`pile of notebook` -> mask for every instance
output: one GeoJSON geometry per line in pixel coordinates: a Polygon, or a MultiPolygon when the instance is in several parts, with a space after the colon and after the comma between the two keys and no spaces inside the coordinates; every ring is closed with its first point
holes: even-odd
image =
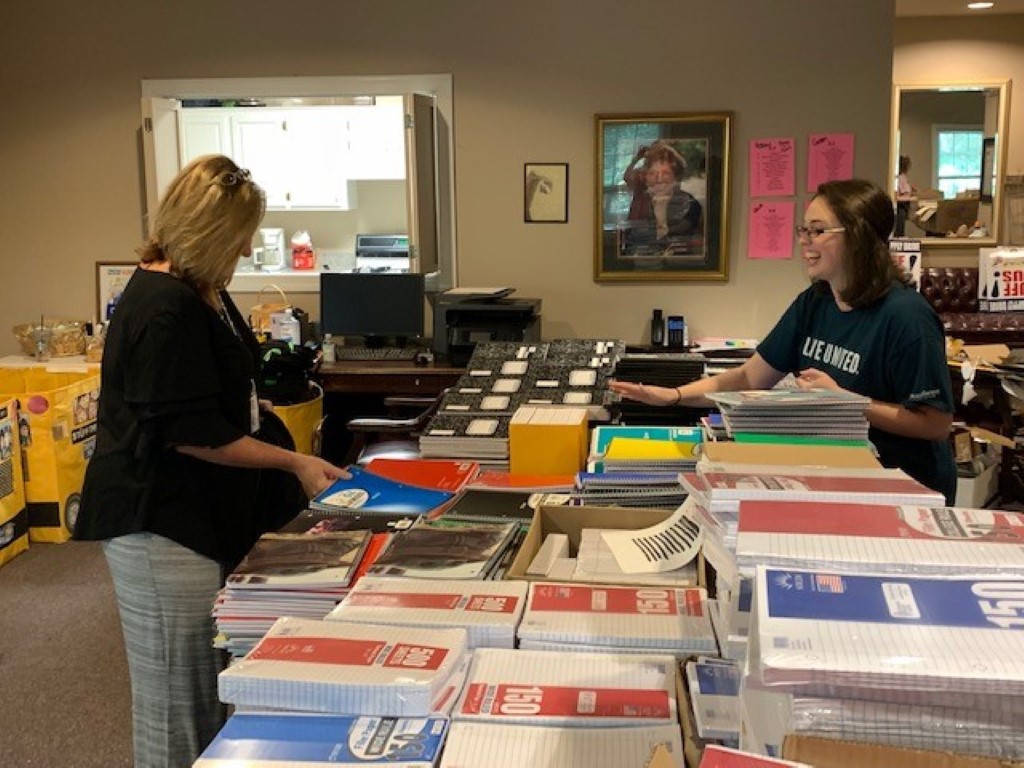
{"type": "Polygon", "coordinates": [[[868,435],[867,408],[871,399],[844,390],[779,388],[781,389],[707,393],[707,397],[719,406],[729,436],[735,439],[747,434],[802,437],[865,442],[868,435]]]}
{"type": "Polygon", "coordinates": [[[538,343],[512,342],[478,342],[468,363],[466,372],[441,400],[438,410],[420,436],[420,454],[425,457],[467,457],[493,467],[505,466],[509,456],[509,423],[518,408],[525,405],[564,405],[585,406],[591,419],[604,420],[609,418],[605,403],[608,378],[624,346],[619,340],[573,339],[538,343]]]}
{"type": "Polygon", "coordinates": [[[346,595],[373,535],[368,530],[349,530],[319,533],[269,533],[262,536],[242,561],[228,577],[214,604],[213,613],[218,631],[217,645],[227,650],[235,657],[247,653],[281,615],[322,619],[346,595]]]}
{"type": "Polygon", "coordinates": [[[438,579],[491,579],[503,560],[511,557],[510,547],[515,540],[520,527],[517,523],[471,523],[441,519],[430,521],[420,519],[407,529],[395,535],[367,571],[368,575],[394,577],[438,579]]]}
{"type": "Polygon", "coordinates": [[[555,583],[531,583],[525,614],[519,628],[520,648],[579,652],[614,651],[678,655],[715,652],[717,647],[705,603],[707,594],[703,588],[672,588],[601,586],[555,583]]]}
{"type": "Polygon", "coordinates": [[[742,669],[739,663],[714,657],[702,656],[685,662],[684,671],[697,733],[701,740],[735,748],[739,746],[740,713],[739,698],[742,669]]]}
{"type": "Polygon", "coordinates": [[[483,647],[514,648],[517,627],[525,607],[527,582],[499,581],[407,579],[380,578],[368,576],[361,579],[338,606],[327,615],[326,620],[436,628],[462,627],[468,631],[468,647],[473,649],[483,647]]]}
{"type": "Polygon", "coordinates": [[[677,718],[675,658],[667,655],[635,654],[604,652],[570,654],[521,649],[517,651],[485,648],[475,651],[463,693],[451,714],[454,721],[547,726],[594,727],[673,724],[677,718]]]}
{"type": "MultiPolygon", "coordinates": [[[[674,387],[703,378],[707,361],[703,354],[692,352],[670,351],[658,351],[646,352],[628,351],[620,357],[614,372],[614,378],[623,381],[670,387],[674,387]]],[[[694,423],[699,413],[704,413],[707,409],[668,408],[647,405],[633,400],[621,399],[612,407],[613,417],[625,424],[655,425],[674,425],[682,423],[694,423]]]]}
{"type": "Polygon", "coordinates": [[[434,702],[441,696],[450,677],[457,670],[467,649],[467,632],[463,629],[430,629],[289,618],[280,618],[247,656],[218,675],[218,693],[222,702],[244,707],[259,707],[300,711],[402,717],[424,717],[432,714],[434,702]]]}
{"type": "Polygon", "coordinates": [[[796,727],[807,733],[835,734],[894,745],[982,754],[1020,760],[1024,755],[1024,736],[1018,726],[1024,714],[1024,637],[1019,629],[1024,622],[1016,607],[1024,593],[1024,578],[1001,575],[949,576],[943,577],[908,574],[858,574],[762,566],[757,569],[755,588],[755,619],[746,685],[758,687],[779,699],[789,718],[780,730],[796,727]]]}
{"type": "Polygon", "coordinates": [[[587,468],[592,473],[661,473],[667,477],[677,473],[692,470],[699,458],[703,431],[697,427],[668,427],[652,425],[600,425],[592,429],[587,468]]]}
{"type": "Polygon", "coordinates": [[[675,472],[608,471],[604,472],[579,472],[575,478],[575,486],[571,492],[571,503],[583,506],[645,507],[663,509],[675,509],[686,500],[687,494],[675,472]]]}

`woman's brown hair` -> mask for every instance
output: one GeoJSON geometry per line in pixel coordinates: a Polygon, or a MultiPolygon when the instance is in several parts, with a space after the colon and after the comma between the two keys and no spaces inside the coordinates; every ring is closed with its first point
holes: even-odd
{"type": "MultiPolygon", "coordinates": [[[[841,299],[852,307],[861,307],[869,305],[884,297],[894,282],[908,282],[910,278],[901,272],[892,259],[887,243],[895,222],[893,202],[883,190],[869,181],[857,179],[824,182],[818,186],[815,196],[825,202],[843,228],[845,241],[844,274],[844,286],[840,293],[841,299]]],[[[823,285],[820,290],[828,289],[823,285]]]]}

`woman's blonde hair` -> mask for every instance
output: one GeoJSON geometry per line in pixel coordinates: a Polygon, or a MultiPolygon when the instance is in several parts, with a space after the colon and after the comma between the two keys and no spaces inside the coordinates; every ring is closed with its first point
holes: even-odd
{"type": "Polygon", "coordinates": [[[152,222],[150,238],[137,249],[142,263],[169,262],[171,273],[181,278],[202,294],[222,288],[229,282],[241,252],[250,243],[265,212],[265,197],[262,189],[252,181],[248,171],[241,169],[228,157],[221,155],[206,155],[191,161],[169,184],[152,222]]]}

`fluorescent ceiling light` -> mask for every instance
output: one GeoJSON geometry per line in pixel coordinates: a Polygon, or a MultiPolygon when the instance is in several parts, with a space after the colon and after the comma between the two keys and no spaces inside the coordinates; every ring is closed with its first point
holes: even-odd
{"type": "Polygon", "coordinates": [[[975,10],[988,9],[994,7],[994,2],[971,2],[966,6],[970,9],[975,10]]]}

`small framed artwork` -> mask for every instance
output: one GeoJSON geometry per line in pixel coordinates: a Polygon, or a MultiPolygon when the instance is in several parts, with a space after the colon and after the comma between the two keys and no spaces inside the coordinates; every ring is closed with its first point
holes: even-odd
{"type": "Polygon", "coordinates": [[[568,219],[568,163],[525,163],[524,168],[524,223],[566,223],[568,219]]]}
{"type": "Polygon", "coordinates": [[[94,317],[101,322],[109,321],[117,302],[129,280],[137,267],[137,262],[118,262],[96,262],[96,311],[94,317]]]}
{"type": "Polygon", "coordinates": [[[596,282],[687,281],[726,281],[728,276],[729,166],[731,113],[596,115],[596,217],[594,277],[596,282]]]}
{"type": "Polygon", "coordinates": [[[996,136],[986,137],[982,139],[982,155],[980,185],[980,202],[991,203],[993,200],[993,194],[995,174],[995,152],[996,136]]]}

